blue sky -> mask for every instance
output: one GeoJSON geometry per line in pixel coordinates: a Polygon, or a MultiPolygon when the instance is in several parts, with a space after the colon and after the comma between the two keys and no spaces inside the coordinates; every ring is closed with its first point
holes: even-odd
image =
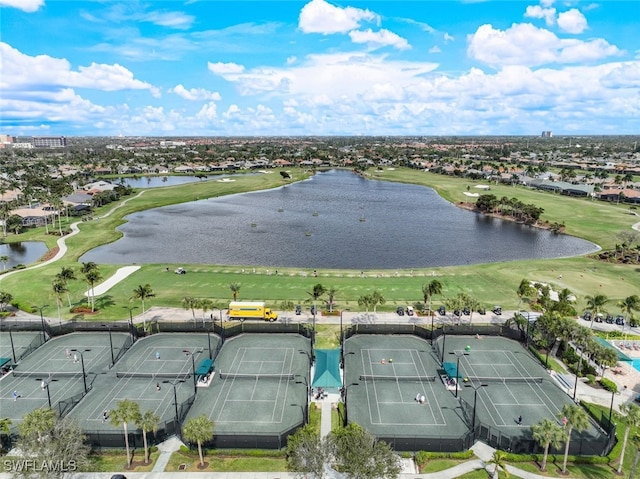
{"type": "Polygon", "coordinates": [[[469,1],[353,1],[233,0],[142,1],[0,0],[0,133],[16,135],[142,135],[165,136],[200,135],[222,136],[297,135],[537,135],[551,129],[555,135],[640,133],[640,1],[469,1]]]}

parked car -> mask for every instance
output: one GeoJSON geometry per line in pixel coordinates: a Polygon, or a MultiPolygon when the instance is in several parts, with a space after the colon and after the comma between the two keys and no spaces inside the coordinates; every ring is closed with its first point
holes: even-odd
{"type": "Polygon", "coordinates": [[[444,316],[446,314],[446,310],[445,306],[440,306],[438,309],[438,313],[442,316],[444,316]]]}
{"type": "Polygon", "coordinates": [[[399,316],[404,316],[405,312],[404,313],[404,308],[402,306],[398,306],[396,311],[399,316]]]}
{"type": "Polygon", "coordinates": [[[460,315],[461,317],[461,311],[459,310],[454,310],[454,314],[453,312],[454,315],[459,317],[460,315]]]}
{"type": "Polygon", "coordinates": [[[613,324],[614,323],[614,319],[612,315],[608,313],[605,318],[605,322],[609,324],[613,324]]]}
{"type": "Polygon", "coordinates": [[[186,274],[186,270],[184,268],[180,267],[173,272],[176,274],[177,274],[181,275],[186,274]]]}
{"type": "Polygon", "coordinates": [[[615,319],[615,323],[618,325],[624,326],[625,322],[624,320],[624,316],[620,315],[617,315],[615,319]]]}
{"type": "Polygon", "coordinates": [[[502,307],[498,305],[495,305],[492,310],[494,314],[499,315],[503,314],[502,313],[502,307]]]}
{"type": "Polygon", "coordinates": [[[600,323],[604,322],[603,321],[604,317],[602,313],[598,313],[595,317],[594,321],[600,323]]]}
{"type": "Polygon", "coordinates": [[[470,315],[471,313],[470,309],[469,308],[465,306],[462,311],[463,314],[466,315],[470,315]]]}
{"type": "Polygon", "coordinates": [[[301,315],[302,309],[301,304],[300,306],[299,304],[295,306],[295,314],[297,315],[301,315]]]}
{"type": "Polygon", "coordinates": [[[486,313],[486,309],[483,307],[482,307],[478,309],[478,313],[482,315],[485,315],[486,313]]]}
{"type": "Polygon", "coordinates": [[[586,321],[591,321],[592,317],[592,313],[589,311],[585,311],[583,315],[583,319],[586,321]]]}
{"type": "Polygon", "coordinates": [[[414,314],[414,308],[411,306],[407,306],[406,309],[406,314],[409,316],[413,316],[414,314]]]}
{"type": "Polygon", "coordinates": [[[316,307],[317,306],[313,305],[310,310],[312,315],[316,315],[317,312],[316,307]]]}

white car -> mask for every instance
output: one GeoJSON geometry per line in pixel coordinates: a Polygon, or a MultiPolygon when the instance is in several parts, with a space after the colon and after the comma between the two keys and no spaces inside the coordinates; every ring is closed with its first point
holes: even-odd
{"type": "Polygon", "coordinates": [[[179,274],[181,275],[186,274],[186,270],[184,268],[180,267],[181,268],[177,268],[174,272],[175,274],[179,274]]]}
{"type": "Polygon", "coordinates": [[[407,306],[406,309],[406,314],[409,316],[413,316],[414,314],[414,308],[411,306],[407,306]]]}

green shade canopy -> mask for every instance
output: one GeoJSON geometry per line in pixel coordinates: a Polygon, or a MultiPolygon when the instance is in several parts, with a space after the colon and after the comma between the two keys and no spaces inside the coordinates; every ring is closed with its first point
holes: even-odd
{"type": "Polygon", "coordinates": [[[456,363],[448,362],[444,362],[443,365],[445,372],[450,378],[456,378],[456,377],[460,378],[461,376],[458,375],[457,367],[456,363]]]}
{"type": "Polygon", "coordinates": [[[340,374],[340,349],[315,349],[315,355],[316,359],[315,372],[312,384],[313,387],[331,388],[338,388],[342,387],[342,382],[340,374]]]}
{"type": "Polygon", "coordinates": [[[196,376],[203,376],[209,373],[213,366],[213,361],[214,360],[206,358],[208,359],[203,359],[198,366],[195,372],[196,376]]]}
{"type": "Polygon", "coordinates": [[[0,368],[11,361],[11,358],[7,358],[4,357],[0,358],[0,368]]]}

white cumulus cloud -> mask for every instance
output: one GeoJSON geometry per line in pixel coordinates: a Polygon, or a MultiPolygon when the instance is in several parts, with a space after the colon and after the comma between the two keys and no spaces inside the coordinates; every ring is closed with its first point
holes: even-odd
{"type": "Polygon", "coordinates": [[[349,32],[349,36],[354,43],[361,44],[366,44],[372,48],[377,48],[387,46],[391,46],[397,49],[402,50],[410,49],[411,47],[407,41],[407,40],[388,30],[384,29],[375,32],[370,29],[364,30],[366,31],[356,30],[349,32]]]}
{"type": "Polygon", "coordinates": [[[12,7],[17,8],[29,13],[37,11],[41,6],[44,6],[44,0],[0,0],[0,7],[12,7]]]}
{"type": "Polygon", "coordinates": [[[575,34],[583,33],[582,32],[587,29],[587,21],[585,17],[579,10],[575,9],[570,9],[569,11],[563,12],[558,15],[558,26],[564,31],[568,33],[575,34]]]}
{"type": "Polygon", "coordinates": [[[73,70],[70,64],[66,59],[56,58],[46,55],[31,56],[24,54],[6,43],[0,41],[0,69],[3,73],[0,82],[3,89],[20,90],[38,89],[49,90],[59,87],[79,87],[107,91],[130,90],[148,90],[155,96],[159,96],[159,90],[149,83],[136,79],[131,71],[120,65],[116,64],[110,65],[93,63],[88,66],[80,66],[77,70],[73,70]]]}
{"type": "Polygon", "coordinates": [[[555,18],[556,12],[555,8],[544,8],[539,5],[533,6],[527,6],[525,13],[525,17],[534,18],[545,19],[545,21],[548,26],[552,26],[555,22],[555,18]]]}
{"type": "Polygon", "coordinates": [[[244,72],[244,66],[232,62],[226,63],[218,62],[216,63],[208,62],[208,69],[213,73],[227,79],[227,76],[233,76],[240,73],[244,72]]]}
{"type": "Polygon", "coordinates": [[[534,66],[555,63],[572,63],[593,61],[621,54],[620,50],[603,39],[595,39],[584,41],[573,39],[561,39],[549,30],[539,28],[527,23],[522,24],[515,24],[506,30],[494,29],[492,25],[487,24],[480,26],[474,34],[468,36],[468,47],[467,52],[470,57],[491,66],[510,65],[519,65],[534,66]]]}
{"type": "Polygon", "coordinates": [[[374,21],[379,22],[379,16],[370,11],[352,7],[347,7],[343,8],[335,6],[323,0],[312,0],[303,7],[299,16],[299,29],[305,33],[318,33],[325,34],[344,33],[359,28],[361,21],[374,21]]]}
{"type": "Polygon", "coordinates": [[[217,92],[212,92],[205,89],[197,88],[192,88],[187,90],[181,83],[170,89],[169,88],[169,93],[173,93],[186,100],[193,101],[217,101],[221,100],[221,95],[217,92]]]}

